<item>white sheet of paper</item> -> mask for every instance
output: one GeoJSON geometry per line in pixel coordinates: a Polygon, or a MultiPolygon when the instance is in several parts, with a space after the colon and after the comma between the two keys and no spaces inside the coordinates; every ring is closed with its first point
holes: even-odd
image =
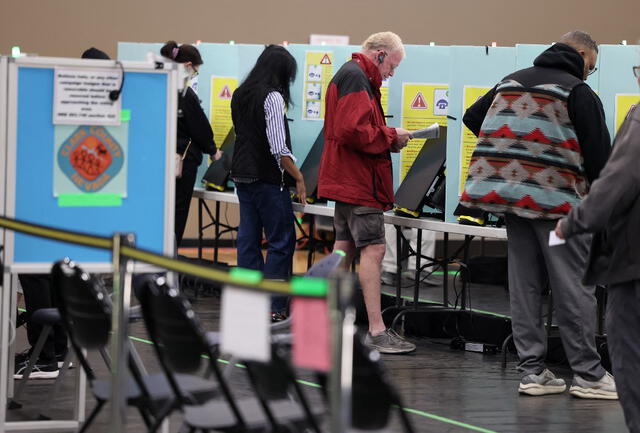
{"type": "Polygon", "coordinates": [[[228,286],[224,288],[222,296],[220,325],[221,351],[243,359],[267,362],[271,359],[270,318],[270,295],[243,289],[228,286]]]}
{"type": "Polygon", "coordinates": [[[555,231],[552,230],[549,235],[549,246],[555,246],[565,244],[565,240],[560,238],[556,235],[555,231]]]}
{"type": "Polygon", "coordinates": [[[426,128],[414,131],[410,131],[413,138],[424,139],[431,139],[439,137],[439,123],[435,123],[426,128]]]}

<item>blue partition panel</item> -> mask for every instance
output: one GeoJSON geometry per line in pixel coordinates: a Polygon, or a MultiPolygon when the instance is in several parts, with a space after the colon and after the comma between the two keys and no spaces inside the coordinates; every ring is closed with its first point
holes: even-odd
{"type": "Polygon", "coordinates": [[[449,97],[449,113],[454,119],[450,118],[448,124],[446,195],[446,221],[453,222],[455,218],[453,212],[458,204],[459,194],[460,161],[461,153],[463,105],[463,94],[465,86],[492,87],[505,76],[515,70],[516,58],[515,47],[479,47],[453,46],[451,50],[451,64],[452,76],[449,97]]]}
{"type": "Polygon", "coordinates": [[[638,94],[640,91],[638,88],[638,83],[632,72],[632,67],[640,64],[640,46],[606,45],[601,45],[599,59],[600,59],[599,72],[599,93],[604,106],[608,129],[613,138],[615,134],[615,122],[616,94],[638,94]]]}

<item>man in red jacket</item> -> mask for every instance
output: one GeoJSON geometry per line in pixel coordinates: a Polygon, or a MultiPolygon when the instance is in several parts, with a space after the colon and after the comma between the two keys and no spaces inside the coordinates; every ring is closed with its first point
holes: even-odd
{"type": "Polygon", "coordinates": [[[380,290],[381,265],[385,250],[385,238],[383,212],[391,208],[394,200],[390,152],[399,152],[411,137],[408,130],[387,127],[380,101],[380,87],[383,80],[392,76],[406,54],[401,39],[391,31],[371,35],[364,43],[361,52],[353,54],[352,60],[343,65],[333,78],[327,90],[324,130],[325,144],[320,167],[318,192],[321,197],[336,201],[334,223],[336,240],[334,248],[344,250],[348,255],[344,266],[349,267],[356,250],[360,248],[360,265],[359,276],[369,321],[368,345],[383,353],[407,353],[415,350],[415,345],[404,340],[392,330],[386,328],[381,315],[380,290]]]}

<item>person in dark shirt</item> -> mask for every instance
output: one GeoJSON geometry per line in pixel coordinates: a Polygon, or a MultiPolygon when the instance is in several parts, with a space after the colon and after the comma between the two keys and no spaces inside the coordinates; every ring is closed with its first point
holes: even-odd
{"type": "Polygon", "coordinates": [[[508,267],[513,336],[520,361],[518,367],[522,377],[519,387],[519,393],[534,395],[561,393],[567,388],[565,382],[545,367],[547,340],[542,312],[542,292],[548,277],[563,345],[574,374],[570,393],[579,398],[617,399],[614,379],[602,366],[595,344],[596,303],[594,285],[580,284],[591,240],[589,235],[575,236],[562,246],[549,247],[549,235],[558,220],[579,204],[607,161],[610,150],[610,140],[600,99],[584,81],[595,68],[599,47],[585,32],[574,31],[567,34],[535,59],[533,66],[510,74],[466,111],[463,122],[478,138],[460,204],[468,208],[504,215],[508,239],[508,267]]]}
{"type": "MultiPolygon", "coordinates": [[[[187,88],[185,92],[180,92],[178,105],[177,144],[176,152],[183,157],[182,175],[176,178],[175,213],[175,234],[177,248],[181,244],[186,224],[198,168],[202,161],[202,153],[209,154],[217,161],[223,154],[216,147],[209,121],[200,104],[199,98],[191,88],[187,88]]],[[[169,41],[160,50],[161,55],[176,62],[184,65],[188,73],[193,77],[197,76],[199,67],[204,63],[197,48],[188,44],[179,45],[174,41],[169,41]]]]}

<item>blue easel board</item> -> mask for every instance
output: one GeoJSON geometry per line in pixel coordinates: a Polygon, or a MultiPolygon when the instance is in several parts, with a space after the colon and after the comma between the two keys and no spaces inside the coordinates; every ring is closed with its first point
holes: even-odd
{"type": "MultiPolygon", "coordinates": [[[[15,218],[52,227],[111,237],[114,232],[135,233],[137,246],[159,253],[167,253],[167,236],[171,236],[173,217],[169,221],[165,220],[167,206],[173,206],[173,199],[167,199],[166,189],[167,181],[167,109],[168,73],[126,72],[124,89],[121,96],[123,109],[131,110],[131,117],[128,127],[127,195],[120,206],[106,207],[60,207],[53,191],[54,126],[52,122],[54,67],[31,67],[17,65],[17,106],[15,180],[15,218]]],[[[111,252],[62,243],[16,233],[14,248],[13,263],[50,263],[66,256],[80,262],[111,263],[111,252]]]]}
{"type": "Polygon", "coordinates": [[[483,47],[453,46],[451,50],[451,68],[452,74],[449,97],[449,117],[448,126],[447,149],[446,196],[446,205],[445,220],[451,222],[456,221],[453,213],[459,202],[460,163],[462,138],[463,94],[465,86],[474,86],[491,88],[505,76],[515,70],[516,58],[515,47],[483,47]]]}

